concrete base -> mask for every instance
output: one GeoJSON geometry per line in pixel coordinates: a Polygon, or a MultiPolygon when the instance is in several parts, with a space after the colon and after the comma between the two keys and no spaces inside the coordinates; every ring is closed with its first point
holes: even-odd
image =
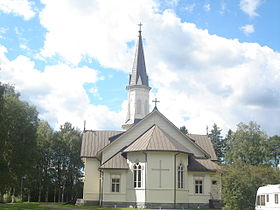
{"type": "Polygon", "coordinates": [[[141,208],[158,209],[175,209],[194,208],[201,208],[201,209],[205,208],[209,208],[209,203],[175,203],[177,204],[171,203],[144,203],[126,202],[103,202],[102,206],[105,207],[115,207],[113,208],[120,207],[141,208]]]}
{"type": "Polygon", "coordinates": [[[78,199],[77,200],[75,205],[82,206],[99,206],[100,202],[99,204],[99,201],[90,200],[78,199]]]}
{"type": "MultiPolygon", "coordinates": [[[[209,203],[175,203],[177,204],[171,203],[145,203],[127,202],[103,202],[102,205],[104,207],[110,207],[115,208],[120,207],[139,208],[159,209],[178,209],[197,208],[203,209],[205,208],[209,208],[209,203]]],[[[76,205],[88,205],[99,206],[99,201],[77,199],[76,205]]]]}

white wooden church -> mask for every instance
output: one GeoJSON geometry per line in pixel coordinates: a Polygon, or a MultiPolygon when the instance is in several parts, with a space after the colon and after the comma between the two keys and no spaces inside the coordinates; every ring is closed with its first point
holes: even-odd
{"type": "Polygon", "coordinates": [[[83,199],[78,200],[80,204],[120,207],[159,208],[208,208],[211,203],[220,199],[220,178],[217,173],[219,167],[216,162],[217,158],[210,140],[206,135],[185,135],[155,107],[150,113],[149,108],[149,93],[151,89],[146,70],[142,40],[141,29],[140,29],[133,68],[129,78],[129,84],[126,89],[128,92],[128,106],[126,119],[121,131],[95,130],[84,130],[81,151],[81,156],[85,165],[85,174],[83,194],[83,199]]]}

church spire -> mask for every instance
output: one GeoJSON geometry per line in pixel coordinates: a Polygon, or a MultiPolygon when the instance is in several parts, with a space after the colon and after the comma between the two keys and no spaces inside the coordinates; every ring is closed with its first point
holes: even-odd
{"type": "Polygon", "coordinates": [[[142,32],[141,28],[142,24],[140,22],[139,27],[139,31],[138,40],[132,71],[129,78],[129,84],[126,88],[128,92],[128,102],[127,115],[125,123],[122,127],[126,130],[142,119],[149,113],[149,92],[151,88],[149,86],[148,77],[146,72],[146,68],[144,54],[142,39],[142,32]]]}
{"type": "Polygon", "coordinates": [[[142,25],[140,22],[139,27],[140,27],[139,30],[138,42],[135,55],[132,71],[132,73],[130,76],[129,86],[130,85],[144,85],[148,87],[149,85],[148,81],[148,77],[146,71],[145,61],[143,47],[141,31],[141,27],[142,25]]]}

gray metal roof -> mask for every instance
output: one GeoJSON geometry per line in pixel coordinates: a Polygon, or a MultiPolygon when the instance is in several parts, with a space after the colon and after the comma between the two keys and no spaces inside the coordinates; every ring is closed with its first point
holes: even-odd
{"type": "Polygon", "coordinates": [[[124,150],[124,152],[146,151],[162,151],[179,152],[191,154],[191,151],[190,151],[184,146],[175,140],[156,125],[154,125],[149,129],[141,136],[124,150]]]}
{"type": "Polygon", "coordinates": [[[191,171],[212,171],[214,172],[220,169],[220,167],[217,163],[212,161],[213,160],[207,159],[197,159],[192,156],[190,156],[189,159],[188,170],[191,171]]]}
{"type": "Polygon", "coordinates": [[[100,169],[121,169],[121,170],[125,169],[129,169],[129,167],[126,159],[121,153],[120,151],[119,153],[118,153],[114,156],[111,158],[106,162],[100,166],[100,169]]]}
{"type": "Polygon", "coordinates": [[[141,32],[140,30],[139,33],[139,38],[135,55],[132,71],[132,74],[130,75],[129,84],[130,86],[135,85],[144,85],[148,87],[149,87],[149,83],[148,78],[146,71],[145,61],[143,47],[141,32]]]}
{"type": "Polygon", "coordinates": [[[217,157],[215,152],[214,149],[213,145],[211,141],[208,137],[207,135],[190,134],[187,134],[187,136],[188,136],[195,141],[196,144],[198,145],[204,150],[211,156],[211,160],[217,160],[217,157]]]}
{"type": "Polygon", "coordinates": [[[113,141],[115,136],[118,136],[124,132],[121,131],[85,131],[83,134],[81,149],[81,157],[96,157],[96,153],[107,145],[112,141],[113,141]]]}

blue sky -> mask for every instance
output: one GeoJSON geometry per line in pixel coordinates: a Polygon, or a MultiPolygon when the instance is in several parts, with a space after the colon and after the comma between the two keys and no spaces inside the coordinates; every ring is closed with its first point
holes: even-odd
{"type": "Polygon", "coordinates": [[[0,0],[0,81],[12,84],[20,91],[23,99],[36,106],[39,111],[41,119],[46,120],[56,129],[67,120],[77,127],[83,128],[83,121],[87,120],[87,129],[119,129],[125,118],[127,99],[126,87],[132,66],[138,30],[137,24],[141,21],[143,25],[144,48],[148,75],[152,89],[150,99],[157,97],[160,101],[158,109],[177,126],[185,125],[190,132],[204,134],[206,126],[211,127],[215,122],[226,132],[229,128],[234,129],[237,123],[242,122],[256,121],[269,135],[280,134],[280,40],[279,12],[280,4],[279,0],[195,0],[119,0],[87,0],[83,1],[67,0],[54,1],[10,0],[0,0]]]}

